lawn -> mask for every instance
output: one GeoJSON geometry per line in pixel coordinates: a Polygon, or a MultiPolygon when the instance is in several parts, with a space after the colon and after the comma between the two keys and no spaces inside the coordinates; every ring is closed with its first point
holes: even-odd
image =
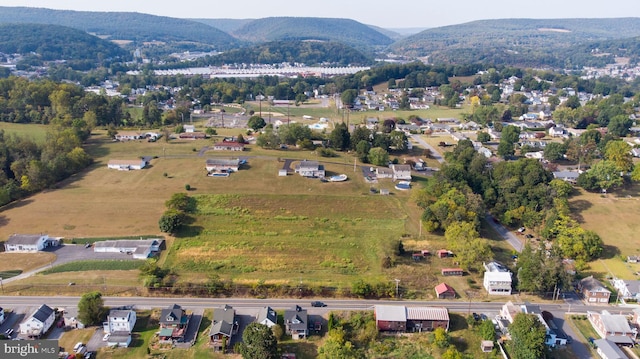
{"type": "Polygon", "coordinates": [[[16,123],[0,122],[0,130],[4,131],[6,135],[16,135],[20,137],[25,137],[33,139],[36,142],[40,143],[44,142],[48,130],[48,126],[44,125],[34,124],[22,124],[16,123]]]}
{"type": "Polygon", "coordinates": [[[570,204],[573,214],[585,229],[593,230],[601,237],[605,245],[605,250],[601,259],[590,263],[587,275],[594,274],[602,278],[607,275],[625,279],[636,279],[635,272],[640,271],[640,264],[629,264],[625,262],[627,256],[640,254],[640,250],[635,239],[640,228],[640,223],[637,219],[637,215],[640,211],[640,185],[636,184],[631,187],[615,191],[604,196],[600,194],[590,193],[578,188],[578,194],[570,199],[570,204]]]}
{"type": "Polygon", "coordinates": [[[81,342],[86,345],[92,336],[98,328],[94,327],[84,329],[76,329],[64,332],[64,333],[59,340],[59,345],[64,351],[69,353],[73,353],[73,349],[76,343],[81,342]]]}
{"type": "MultiPolygon", "coordinates": [[[[55,260],[55,254],[42,252],[36,253],[12,253],[2,252],[0,255],[0,271],[13,271],[18,270],[24,272],[49,265],[51,263],[55,260]]],[[[6,238],[9,236],[5,236],[2,238],[6,238]]]]}
{"type": "Polygon", "coordinates": [[[92,270],[79,273],[65,272],[45,275],[39,274],[14,282],[8,284],[4,284],[4,293],[14,295],[73,295],[78,296],[91,291],[99,291],[104,295],[142,295],[138,278],[138,270],[92,270]]]}

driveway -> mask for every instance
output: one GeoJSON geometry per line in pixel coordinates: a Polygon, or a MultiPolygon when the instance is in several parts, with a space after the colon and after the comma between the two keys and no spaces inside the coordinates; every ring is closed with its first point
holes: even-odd
{"type": "Polygon", "coordinates": [[[518,252],[521,252],[524,246],[518,237],[506,228],[501,224],[496,222],[490,214],[487,214],[485,217],[486,222],[503,238],[518,252]]]}
{"type": "Polygon", "coordinates": [[[429,149],[431,152],[431,157],[436,160],[440,163],[444,163],[444,159],[440,153],[432,146],[425,141],[418,135],[411,135],[410,137],[421,146],[424,148],[429,149]]]}
{"type": "Polygon", "coordinates": [[[97,253],[93,251],[93,247],[85,248],[84,245],[65,244],[55,247],[49,247],[43,251],[53,253],[56,255],[56,259],[48,265],[26,272],[14,277],[6,279],[3,279],[3,283],[5,284],[26,278],[36,273],[40,272],[58,265],[76,261],[89,260],[110,260],[114,259],[121,260],[134,260],[131,255],[129,255],[122,253],[97,253]]]}

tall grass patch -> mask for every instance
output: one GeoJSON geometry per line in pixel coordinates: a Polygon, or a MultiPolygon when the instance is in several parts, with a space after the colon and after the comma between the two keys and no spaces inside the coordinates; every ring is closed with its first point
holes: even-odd
{"type": "Polygon", "coordinates": [[[211,272],[240,281],[266,280],[297,283],[302,280],[325,284],[347,283],[357,276],[366,275],[376,277],[381,275],[381,259],[389,247],[385,244],[397,241],[404,228],[405,216],[396,198],[388,196],[352,198],[337,196],[284,195],[201,195],[195,197],[198,205],[195,222],[185,230],[189,235],[176,239],[166,262],[181,272],[211,272]]]}

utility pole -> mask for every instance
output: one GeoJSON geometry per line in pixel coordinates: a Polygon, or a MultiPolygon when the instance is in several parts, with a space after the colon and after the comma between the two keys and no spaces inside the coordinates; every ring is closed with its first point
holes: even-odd
{"type": "Polygon", "coordinates": [[[399,284],[400,280],[398,279],[394,279],[394,280],[396,283],[396,299],[400,298],[399,297],[399,284]]]}

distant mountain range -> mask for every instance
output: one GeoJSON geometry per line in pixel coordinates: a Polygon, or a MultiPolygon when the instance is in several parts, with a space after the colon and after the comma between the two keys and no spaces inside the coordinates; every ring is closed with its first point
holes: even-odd
{"type": "MultiPolygon", "coordinates": [[[[328,42],[323,51],[341,51],[334,43],[341,43],[356,50],[367,58],[372,59],[374,53],[391,53],[411,58],[422,58],[434,63],[474,63],[481,62],[510,65],[528,66],[573,67],[610,62],[614,54],[636,58],[640,55],[633,39],[640,36],[640,18],[602,19],[512,19],[476,21],[458,25],[426,29],[417,33],[420,29],[383,29],[348,19],[297,17],[274,17],[258,19],[181,19],[136,13],[70,11],[20,7],[0,7],[0,24],[19,23],[60,25],[80,30],[108,40],[116,40],[129,51],[142,47],[148,56],[162,56],[171,52],[212,50],[223,51],[235,50],[246,51],[247,59],[256,58],[256,51],[265,51],[275,45],[280,49],[285,49],[283,42],[292,41],[299,46],[292,54],[306,54],[321,51],[319,47],[304,46],[300,41],[328,42]],[[603,49],[609,51],[604,56],[597,52],[603,49]],[[255,47],[270,42],[267,47],[255,47]]],[[[241,58],[243,53],[233,52],[233,58],[241,58]]],[[[361,55],[351,52],[357,58],[361,55]]]]}

